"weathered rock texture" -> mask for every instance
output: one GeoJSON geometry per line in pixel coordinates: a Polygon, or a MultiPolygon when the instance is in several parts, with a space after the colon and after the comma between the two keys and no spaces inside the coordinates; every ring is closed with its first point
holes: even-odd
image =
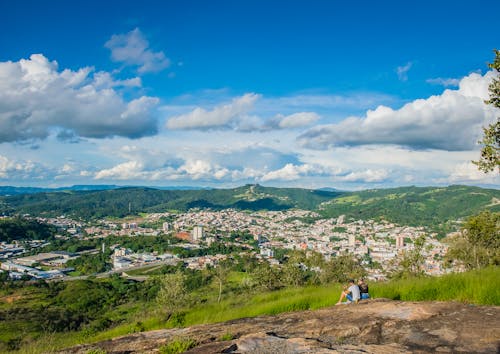
{"type": "Polygon", "coordinates": [[[186,353],[251,353],[255,354],[296,353],[427,353],[431,352],[454,353],[496,353],[500,351],[500,307],[474,306],[448,302],[405,302],[384,300],[380,299],[362,302],[358,304],[336,306],[315,311],[307,311],[281,314],[276,316],[265,316],[235,320],[223,323],[193,326],[188,328],[159,330],[129,335],[91,345],[83,345],[65,350],[63,353],[85,353],[92,349],[100,348],[109,353],[156,353],[164,345],[174,340],[194,339],[198,345],[186,353]],[[233,340],[222,340],[231,336],[233,340]]]}

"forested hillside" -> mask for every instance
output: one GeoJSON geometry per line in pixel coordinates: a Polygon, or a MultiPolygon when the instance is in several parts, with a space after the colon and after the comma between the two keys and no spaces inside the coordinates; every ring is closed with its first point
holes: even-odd
{"type": "Polygon", "coordinates": [[[71,191],[29,194],[0,197],[0,213],[9,214],[15,213],[36,215],[57,216],[62,214],[85,218],[121,217],[142,212],[162,212],[171,210],[184,211],[194,208],[209,208],[215,210],[230,208],[245,210],[284,210],[294,208],[313,210],[317,208],[320,204],[342,194],[338,192],[318,191],[304,189],[280,188],[263,187],[258,185],[249,185],[232,189],[194,190],[163,190],[141,187],[131,187],[101,191],[71,191]]]}
{"type": "Polygon", "coordinates": [[[163,190],[141,187],[131,187],[98,191],[68,191],[17,195],[0,197],[0,212],[6,215],[23,214],[50,216],[65,215],[84,218],[123,217],[144,212],[186,211],[193,208],[220,210],[227,208],[252,211],[261,210],[285,210],[294,208],[317,211],[324,217],[337,217],[345,214],[347,218],[362,219],[382,219],[404,225],[437,227],[477,213],[482,210],[500,211],[500,190],[464,186],[436,187],[408,187],[350,192],[265,187],[258,185],[248,185],[231,189],[193,190],[163,190]]]}
{"type": "Polygon", "coordinates": [[[486,209],[493,211],[500,211],[500,190],[463,186],[451,186],[446,188],[424,187],[403,187],[391,189],[369,190],[359,192],[347,193],[321,205],[321,215],[326,216],[336,216],[344,214],[349,218],[360,219],[383,219],[403,225],[418,226],[434,226],[443,225],[450,221],[454,221],[477,213],[481,210],[486,209]]]}

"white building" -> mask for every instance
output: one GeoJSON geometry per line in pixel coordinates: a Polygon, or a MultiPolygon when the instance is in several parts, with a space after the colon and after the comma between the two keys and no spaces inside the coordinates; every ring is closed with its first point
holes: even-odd
{"type": "Polygon", "coordinates": [[[349,247],[354,248],[355,246],[355,240],[356,242],[355,235],[353,234],[349,234],[348,239],[348,243],[349,247]]]}
{"type": "Polygon", "coordinates": [[[194,227],[191,234],[192,236],[192,240],[194,241],[198,241],[204,238],[204,233],[203,226],[199,225],[194,227]]]}
{"type": "Polygon", "coordinates": [[[404,236],[402,235],[398,235],[396,238],[396,248],[399,249],[404,247],[404,236]]]}

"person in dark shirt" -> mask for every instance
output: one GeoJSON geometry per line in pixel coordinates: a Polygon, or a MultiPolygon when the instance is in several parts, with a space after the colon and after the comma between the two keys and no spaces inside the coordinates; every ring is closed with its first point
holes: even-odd
{"type": "Polygon", "coordinates": [[[363,278],[360,278],[358,281],[358,286],[360,290],[360,298],[361,300],[370,298],[368,285],[365,282],[363,278]]]}

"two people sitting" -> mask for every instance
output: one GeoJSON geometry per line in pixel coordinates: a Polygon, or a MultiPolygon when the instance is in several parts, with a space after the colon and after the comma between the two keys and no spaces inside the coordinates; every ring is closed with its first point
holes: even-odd
{"type": "Polygon", "coordinates": [[[347,303],[352,303],[352,302],[356,303],[360,300],[364,299],[368,299],[370,298],[368,290],[368,286],[361,277],[361,279],[359,279],[357,285],[354,279],[349,280],[349,285],[344,287],[344,289],[341,294],[337,305],[342,304],[344,299],[347,299],[347,303]]]}

